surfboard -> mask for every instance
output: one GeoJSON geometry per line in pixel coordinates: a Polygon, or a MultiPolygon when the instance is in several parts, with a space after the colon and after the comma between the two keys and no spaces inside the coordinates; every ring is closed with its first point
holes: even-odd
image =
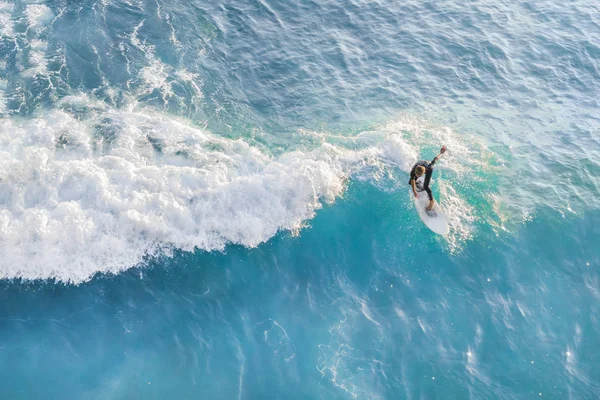
{"type": "MultiPolygon", "coordinates": [[[[426,191],[418,192],[418,197],[414,198],[411,187],[409,194],[413,197],[416,208],[420,218],[426,226],[436,234],[445,235],[449,233],[449,225],[445,213],[439,204],[434,200],[434,205],[431,211],[427,211],[426,208],[430,202],[426,191]]],[[[417,179],[417,189],[423,186],[424,177],[417,179]]]]}

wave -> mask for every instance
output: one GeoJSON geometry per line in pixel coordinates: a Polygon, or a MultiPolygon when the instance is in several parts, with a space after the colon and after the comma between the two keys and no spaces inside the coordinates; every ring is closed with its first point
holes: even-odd
{"type": "MultiPolygon", "coordinates": [[[[47,110],[27,119],[13,117],[0,121],[0,250],[3,255],[0,278],[47,279],[76,283],[88,280],[97,273],[116,273],[141,263],[145,258],[173,250],[223,250],[228,243],[253,247],[268,240],[281,231],[299,231],[324,203],[331,203],[344,192],[349,177],[362,175],[376,183],[384,170],[407,171],[419,152],[419,143],[410,143],[403,133],[418,134],[424,127],[419,121],[406,118],[354,137],[340,137],[337,141],[320,133],[303,132],[314,139],[312,145],[299,147],[274,156],[267,147],[243,140],[223,138],[175,117],[149,109],[115,109],[82,95],[67,97],[59,103],[59,109],[47,110]]],[[[471,216],[450,214],[455,227],[465,223],[457,232],[463,235],[471,216]]],[[[451,139],[452,131],[441,130],[427,139],[434,142],[451,139]]],[[[448,157],[445,168],[464,168],[465,164],[448,157]]],[[[461,148],[454,139],[455,156],[459,156],[461,148]]],[[[392,179],[399,188],[405,179],[392,179]]],[[[427,145],[427,140],[421,138],[420,145],[427,145]]],[[[465,207],[456,211],[465,213],[465,207]]]]}

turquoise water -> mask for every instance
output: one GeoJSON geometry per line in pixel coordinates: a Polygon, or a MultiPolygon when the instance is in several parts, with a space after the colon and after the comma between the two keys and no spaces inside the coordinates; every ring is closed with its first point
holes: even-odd
{"type": "Polygon", "coordinates": [[[600,397],[600,199],[600,7],[591,1],[486,2],[298,1],[167,2],[55,1],[0,2],[0,398],[5,399],[51,398],[364,399],[594,399],[600,397]],[[448,214],[450,235],[435,236],[419,221],[406,185],[409,169],[417,159],[432,158],[443,143],[449,147],[434,173],[433,192],[448,214]]]}

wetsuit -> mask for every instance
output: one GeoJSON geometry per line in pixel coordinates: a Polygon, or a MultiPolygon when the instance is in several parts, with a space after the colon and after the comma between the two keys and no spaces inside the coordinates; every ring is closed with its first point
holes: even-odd
{"type": "Polygon", "coordinates": [[[415,173],[417,166],[423,166],[425,169],[425,176],[424,183],[422,187],[416,186],[417,192],[426,191],[430,201],[433,200],[431,189],[430,190],[429,185],[433,170],[433,167],[436,161],[435,157],[431,162],[425,161],[423,160],[416,163],[412,168],[410,174],[409,185],[411,185],[411,181],[414,179],[416,183],[417,178],[415,173]]]}

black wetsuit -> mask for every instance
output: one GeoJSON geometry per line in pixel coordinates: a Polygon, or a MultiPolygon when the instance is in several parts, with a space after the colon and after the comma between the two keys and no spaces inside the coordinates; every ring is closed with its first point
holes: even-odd
{"type": "Polygon", "coordinates": [[[426,191],[430,200],[433,200],[431,189],[430,190],[429,185],[433,170],[433,167],[436,161],[435,157],[431,162],[425,161],[423,160],[416,163],[412,168],[410,174],[409,185],[411,185],[411,181],[414,179],[416,182],[417,178],[415,173],[417,166],[423,166],[425,169],[425,176],[424,183],[422,187],[417,186],[417,191],[421,192],[422,191],[426,191]]]}

